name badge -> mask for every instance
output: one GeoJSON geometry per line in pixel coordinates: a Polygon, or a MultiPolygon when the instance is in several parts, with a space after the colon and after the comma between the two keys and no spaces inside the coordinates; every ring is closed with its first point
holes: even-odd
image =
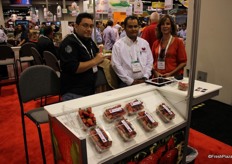
{"type": "Polygon", "coordinates": [[[157,64],[158,69],[163,70],[165,69],[165,61],[158,61],[158,66],[157,64]]]}
{"type": "Polygon", "coordinates": [[[92,67],[93,71],[93,73],[96,73],[98,71],[98,67],[97,66],[93,66],[95,67],[92,67]]]}
{"type": "Polygon", "coordinates": [[[135,62],[133,62],[132,65],[132,69],[134,73],[139,72],[141,72],[141,66],[139,62],[137,61],[135,62]]]}

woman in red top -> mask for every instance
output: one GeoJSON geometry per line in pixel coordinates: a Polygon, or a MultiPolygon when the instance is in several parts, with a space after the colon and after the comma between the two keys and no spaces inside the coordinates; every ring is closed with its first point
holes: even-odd
{"type": "Polygon", "coordinates": [[[179,75],[183,75],[183,69],[186,65],[187,59],[185,48],[183,41],[176,37],[176,26],[173,20],[169,15],[164,15],[160,20],[157,26],[157,40],[153,43],[152,50],[153,55],[154,59],[154,67],[155,73],[154,73],[156,77],[160,76],[165,77],[175,76],[179,75]]]}

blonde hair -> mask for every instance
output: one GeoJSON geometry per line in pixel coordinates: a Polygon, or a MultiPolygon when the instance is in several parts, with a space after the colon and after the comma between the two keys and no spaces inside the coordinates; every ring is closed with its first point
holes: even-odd
{"type": "Polygon", "coordinates": [[[150,19],[151,23],[154,22],[159,22],[160,17],[158,13],[157,12],[154,12],[150,15],[150,19]]]}

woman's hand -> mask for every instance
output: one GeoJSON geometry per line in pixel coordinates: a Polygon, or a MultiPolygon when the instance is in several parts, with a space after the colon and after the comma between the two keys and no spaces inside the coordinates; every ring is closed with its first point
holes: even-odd
{"type": "Polygon", "coordinates": [[[162,74],[164,75],[161,77],[169,77],[173,75],[169,72],[169,73],[162,74]]]}

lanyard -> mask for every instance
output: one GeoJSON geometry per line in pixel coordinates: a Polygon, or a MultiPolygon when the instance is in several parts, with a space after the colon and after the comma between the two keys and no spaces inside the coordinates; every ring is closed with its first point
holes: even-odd
{"type": "MultiPolygon", "coordinates": [[[[73,33],[71,34],[74,35],[74,36],[81,45],[81,46],[85,48],[86,51],[90,57],[90,58],[94,58],[92,48],[91,49],[91,55],[89,52],[87,48],[86,47],[77,36],[73,33]]],[[[91,45],[92,47],[92,43],[90,43],[91,45]]]]}
{"type": "MultiPolygon", "coordinates": [[[[167,45],[165,49],[165,53],[164,58],[166,57],[166,54],[169,47],[172,39],[172,34],[171,37],[170,37],[167,45]]],[[[159,57],[160,59],[161,46],[160,44],[159,49],[159,57]]],[[[162,43],[162,40],[161,41],[162,43]]]]}

